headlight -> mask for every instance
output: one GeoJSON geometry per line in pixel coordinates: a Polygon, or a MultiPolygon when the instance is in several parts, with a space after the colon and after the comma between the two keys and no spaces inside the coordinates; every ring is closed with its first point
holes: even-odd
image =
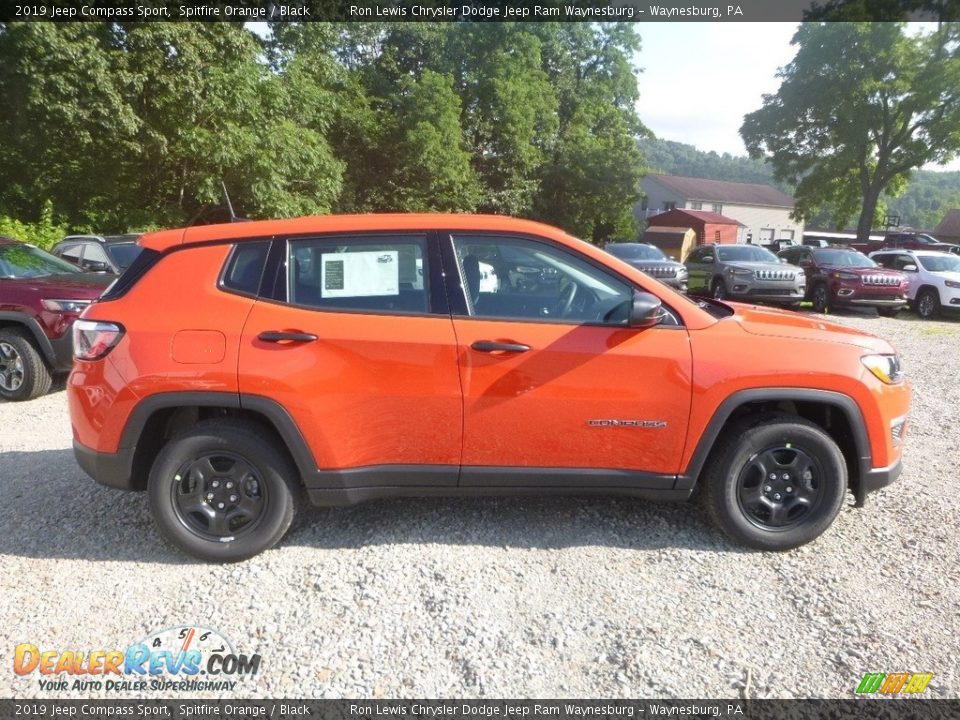
{"type": "Polygon", "coordinates": [[[753,277],[753,271],[747,269],[729,268],[727,270],[728,274],[734,277],[753,277]]]}
{"type": "Polygon", "coordinates": [[[858,280],[859,276],[855,274],[851,273],[843,272],[832,272],[832,278],[842,280],[858,280]]]}
{"type": "Polygon", "coordinates": [[[900,360],[898,355],[870,355],[862,357],[862,362],[867,369],[875,376],[883,382],[887,384],[895,384],[901,382],[904,376],[900,360]]]}
{"type": "Polygon", "coordinates": [[[948,280],[946,282],[945,280],[945,285],[950,288],[959,289],[960,289],[960,282],[948,280]]]}
{"type": "Polygon", "coordinates": [[[80,313],[90,304],[90,300],[51,299],[50,299],[42,299],[42,304],[46,309],[52,312],[69,313],[80,313]]]}

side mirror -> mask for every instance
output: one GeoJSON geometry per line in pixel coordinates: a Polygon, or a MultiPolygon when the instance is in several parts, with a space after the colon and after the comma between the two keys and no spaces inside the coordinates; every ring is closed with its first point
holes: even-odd
{"type": "Polygon", "coordinates": [[[109,269],[106,263],[101,261],[89,261],[84,264],[84,268],[91,272],[105,272],[109,269]]]}
{"type": "Polygon", "coordinates": [[[712,255],[708,255],[703,258],[702,257],[702,262],[711,263],[715,262],[714,261],[714,257],[712,255]]]}
{"type": "Polygon", "coordinates": [[[656,326],[664,320],[665,314],[660,299],[650,293],[635,291],[630,311],[628,325],[635,328],[646,328],[656,326]]]}
{"type": "Polygon", "coordinates": [[[910,264],[904,265],[903,270],[905,272],[918,272],[918,268],[916,264],[910,264]]]}

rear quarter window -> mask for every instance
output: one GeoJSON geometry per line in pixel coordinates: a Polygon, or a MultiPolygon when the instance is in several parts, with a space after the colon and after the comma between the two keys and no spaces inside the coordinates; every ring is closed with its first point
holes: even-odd
{"type": "Polygon", "coordinates": [[[222,288],[249,295],[255,295],[259,292],[260,283],[270,244],[268,240],[267,241],[246,242],[235,245],[228,258],[220,282],[222,288]]]}

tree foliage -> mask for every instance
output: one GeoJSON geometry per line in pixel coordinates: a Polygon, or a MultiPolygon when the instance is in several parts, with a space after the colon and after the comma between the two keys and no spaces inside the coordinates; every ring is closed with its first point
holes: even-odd
{"type": "Polygon", "coordinates": [[[865,238],[874,224],[881,220],[883,192],[893,195],[902,190],[912,171],[926,164],[950,162],[960,148],[960,52],[956,27],[946,24],[931,34],[912,36],[898,23],[837,23],[803,23],[792,41],[799,48],[793,61],[781,71],[782,84],[775,95],[765,95],[762,107],[746,116],[740,133],[753,157],[769,156],[777,178],[795,186],[796,214],[808,217],[828,207],[833,226],[841,226],[856,216],[858,237],[865,238]]]}
{"type": "Polygon", "coordinates": [[[0,117],[0,214],[37,219],[45,200],[70,227],[112,231],[181,224],[218,198],[224,180],[239,211],[249,217],[277,217],[326,212],[417,211],[481,211],[541,218],[597,241],[635,235],[631,211],[644,164],[635,142],[645,131],[636,113],[636,70],[631,63],[640,41],[631,26],[614,24],[456,23],[277,24],[267,40],[234,23],[31,23],[0,26],[0,92],[9,110],[0,117]]]}

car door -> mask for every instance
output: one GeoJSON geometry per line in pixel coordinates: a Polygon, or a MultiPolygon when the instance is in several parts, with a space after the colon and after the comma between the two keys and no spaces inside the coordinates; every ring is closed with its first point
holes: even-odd
{"type": "Polygon", "coordinates": [[[254,304],[242,333],[238,381],[244,404],[251,395],[279,403],[289,414],[310,447],[319,471],[307,486],[319,488],[456,485],[459,469],[462,433],[462,402],[455,335],[442,286],[439,261],[430,258],[427,234],[385,234],[275,239],[271,262],[277,265],[274,287],[254,304]]]}
{"type": "Polygon", "coordinates": [[[455,280],[451,302],[465,405],[461,486],[510,487],[545,487],[552,486],[672,488],[674,474],[678,472],[691,396],[691,356],[687,332],[671,313],[669,324],[645,329],[627,327],[627,313],[635,288],[621,276],[555,243],[532,237],[454,233],[443,247],[448,288],[455,280]],[[552,267],[559,282],[532,290],[510,272],[520,257],[523,265],[552,267]],[[476,272],[481,263],[495,269],[496,285],[481,288],[476,272]]]}

